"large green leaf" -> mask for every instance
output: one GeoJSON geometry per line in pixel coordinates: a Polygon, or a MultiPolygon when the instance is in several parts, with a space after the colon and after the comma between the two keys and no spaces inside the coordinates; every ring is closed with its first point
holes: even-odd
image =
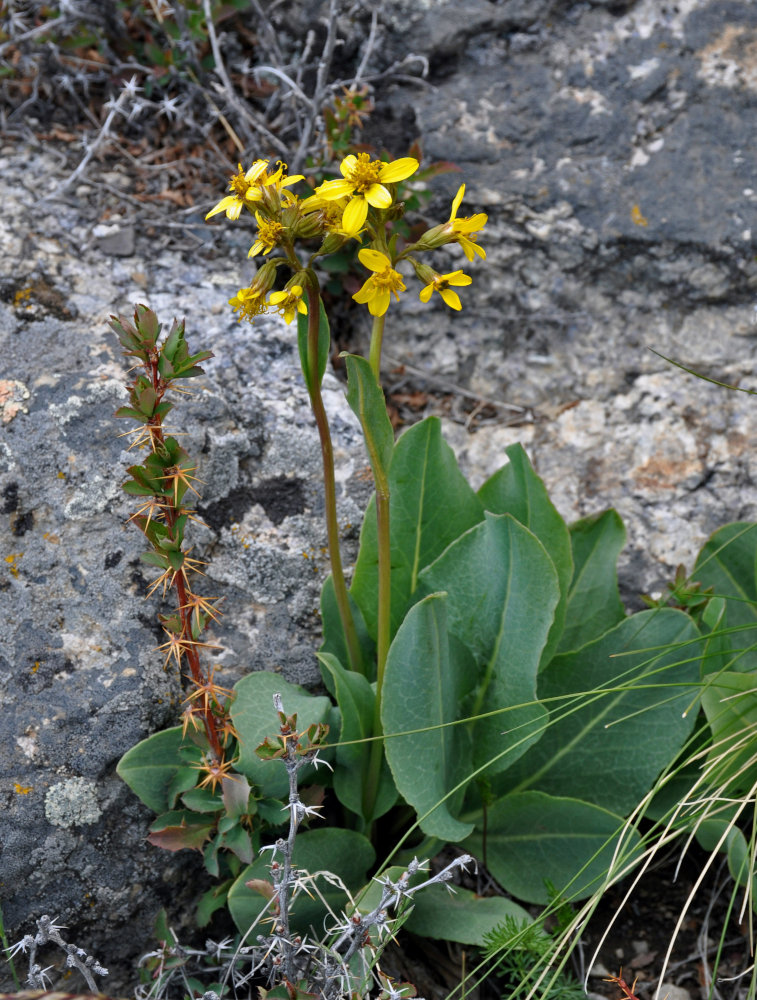
{"type": "Polygon", "coordinates": [[[618,556],[625,543],[626,535],[622,520],[613,508],[571,524],[569,529],[571,541],[574,567],[568,595],[565,626],[558,648],[559,653],[575,650],[598,637],[623,619],[625,612],[619,596],[616,565],[618,556]]]}
{"type": "Polygon", "coordinates": [[[692,575],[705,588],[712,587],[716,596],[725,598],[728,631],[722,638],[727,639],[730,649],[729,668],[741,671],[757,670],[757,585],[755,577],[755,567],[757,560],[757,524],[752,522],[735,522],[717,530],[704,545],[697,558],[692,575]]]}
{"type": "Polygon", "coordinates": [[[336,749],[336,763],[333,781],[335,792],[342,803],[368,823],[387,812],[396,802],[398,794],[386,761],[382,765],[375,805],[370,816],[364,814],[363,791],[365,786],[372,743],[353,741],[369,740],[373,733],[373,724],[375,705],[375,685],[371,685],[362,675],[345,669],[332,654],[320,653],[321,670],[327,687],[332,691],[339,707],[342,721],[339,745],[336,749]]]}
{"type": "Polygon", "coordinates": [[[471,748],[468,727],[453,724],[460,718],[461,703],[471,686],[471,664],[458,644],[449,649],[444,594],[428,596],[413,607],[400,627],[388,653],[383,687],[382,724],[385,735],[385,753],[399,792],[416,811],[423,831],[444,840],[458,841],[472,831],[472,824],[460,823],[454,816],[462,800],[464,789],[452,791],[471,771],[471,748]]]}
{"type": "Polygon", "coordinates": [[[757,672],[747,673],[731,671],[707,675],[703,680],[702,705],[712,733],[713,748],[708,756],[708,763],[713,773],[713,784],[726,784],[725,794],[731,796],[751,789],[757,779],[757,756],[754,751],[757,744],[757,672]]]}
{"type": "MultiPolygon", "coordinates": [[[[365,883],[367,870],[375,861],[375,853],[368,839],[353,831],[331,827],[298,832],[293,853],[293,862],[297,869],[312,876],[319,872],[327,872],[338,876],[352,893],[365,883]]],[[[244,933],[260,915],[266,904],[264,896],[244,884],[250,880],[270,881],[271,852],[266,850],[251,864],[242,871],[232,886],[228,896],[229,910],[239,930],[244,933]]],[[[293,904],[291,914],[292,927],[301,932],[308,932],[311,927],[322,928],[327,909],[310,886],[311,896],[302,891],[293,904]]],[[[323,878],[316,880],[316,887],[337,915],[348,902],[346,894],[337,886],[323,878]]],[[[265,923],[258,933],[265,933],[265,923]]]]}
{"type": "MultiPolygon", "coordinates": [[[[557,797],[531,791],[507,795],[489,807],[486,843],[479,828],[462,846],[478,857],[485,857],[488,869],[506,890],[523,901],[545,904],[550,900],[549,885],[554,886],[560,896],[572,900],[586,897],[601,886],[611,867],[623,822],[621,817],[591,804],[566,797],[557,797]]],[[[624,837],[623,859],[627,860],[641,840],[635,832],[624,837]]]]}
{"type": "MultiPolygon", "coordinates": [[[[287,682],[279,675],[264,671],[258,671],[244,677],[235,685],[236,697],[232,704],[231,716],[239,738],[239,758],[235,768],[261,789],[263,796],[277,798],[287,795],[289,786],[286,770],[280,760],[262,761],[255,753],[256,748],[268,737],[277,735],[279,728],[278,716],[273,706],[273,695],[278,692],[282,695],[284,711],[289,715],[297,714],[299,728],[304,730],[313,723],[328,722],[332,706],[328,697],[311,695],[305,689],[287,682]]],[[[336,734],[330,733],[330,739],[334,739],[336,734]]]]}
{"type": "Polygon", "coordinates": [[[477,692],[470,705],[470,714],[494,713],[478,720],[473,729],[475,768],[489,764],[490,775],[507,768],[538,736],[547,713],[537,700],[536,686],[539,664],[559,598],[559,584],[553,562],[536,536],[510,515],[485,514],[485,521],[469,530],[420,575],[424,586],[431,590],[448,592],[449,632],[470,651],[478,667],[477,692]]]}
{"type": "Polygon", "coordinates": [[[162,813],[171,808],[177,795],[196,786],[199,774],[190,764],[200,762],[201,752],[182,736],[182,727],[175,727],[157,733],[140,742],[126,753],[119,762],[116,769],[119,776],[132,789],[142,802],[156,813],[162,813]]]}
{"type": "Polygon", "coordinates": [[[488,935],[509,918],[525,924],[532,924],[532,919],[526,910],[513,901],[501,896],[479,897],[469,890],[455,886],[452,893],[444,886],[438,884],[427,887],[413,896],[414,907],[405,925],[407,929],[421,936],[453,941],[470,945],[483,946],[488,935]]]}
{"type": "Polygon", "coordinates": [[[568,795],[626,815],[648,791],[657,776],[675,757],[693,729],[697,711],[687,711],[698,700],[700,641],[696,641],[698,632],[690,617],[675,609],[658,609],[637,613],[582,649],[555,657],[540,676],[539,695],[551,708],[550,723],[543,736],[500,780],[499,790],[520,791],[533,788],[555,795],[568,795]]]}
{"type": "MultiPolygon", "coordinates": [[[[391,499],[392,633],[396,632],[410,605],[422,595],[417,589],[420,571],[432,562],[446,547],[483,517],[483,507],[459,469],[453,452],[443,439],[438,418],[427,418],[406,431],[395,445],[389,477],[391,499]]],[[[375,498],[372,498],[363,523],[359,553],[350,592],[360,606],[370,632],[375,638],[377,621],[378,554],[376,536],[375,498]]]]}
{"type": "MultiPolygon", "coordinates": [[[[324,638],[319,652],[331,654],[341,663],[350,663],[349,652],[334,589],[333,577],[330,573],[324,582],[321,593],[321,625],[324,638]]],[[[376,657],[375,643],[368,633],[361,611],[351,594],[347,594],[364,665],[374,664],[376,657]]],[[[372,509],[371,518],[375,533],[375,508],[372,509]]],[[[329,678],[325,677],[324,682],[333,695],[329,686],[329,678]]]]}
{"type": "MultiPolygon", "coordinates": [[[[697,824],[696,837],[703,849],[711,852],[717,850],[726,853],[729,871],[737,885],[746,886],[751,882],[750,892],[753,909],[757,910],[757,876],[753,851],[746,837],[737,824],[737,806],[733,805],[724,812],[716,816],[711,816],[697,824]]],[[[743,821],[745,809],[740,815],[743,821]]],[[[752,831],[754,831],[754,824],[752,819],[752,831]]]]}
{"type": "Polygon", "coordinates": [[[486,510],[494,514],[511,514],[540,540],[556,569],[560,590],[560,596],[547,642],[542,654],[542,665],[549,661],[556,649],[564,628],[569,586],[573,575],[573,563],[570,534],[566,524],[550,500],[544,484],[534,471],[523,447],[519,443],[506,448],[507,463],[484,483],[477,493],[486,510]]]}

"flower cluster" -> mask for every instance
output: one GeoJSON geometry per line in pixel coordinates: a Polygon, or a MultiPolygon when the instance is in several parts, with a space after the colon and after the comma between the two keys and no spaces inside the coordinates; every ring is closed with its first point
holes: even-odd
{"type": "Polygon", "coordinates": [[[389,162],[371,158],[367,152],[347,155],[339,166],[343,177],[322,182],[309,197],[299,198],[290,188],[304,179],[303,175],[288,176],[286,165],[280,162],[271,170],[269,160],[256,160],[246,172],[241,165],[229,184],[230,193],[209,211],[205,219],[224,213],[231,220],[238,220],[245,208],[257,224],[257,236],[249,251],[248,257],[268,256],[250,285],[228,301],[240,319],[253,320],[256,316],[275,308],[289,324],[298,314],[307,314],[306,292],[319,288],[313,267],[317,258],[338,251],[352,239],[361,244],[357,257],[370,274],[352,299],[367,306],[374,319],[385,316],[391,300],[407,289],[398,265],[406,260],[421,283],[420,300],[427,303],[436,290],[446,305],[458,312],[463,306],[455,288],[469,285],[473,279],[461,270],[442,274],[418,260],[418,256],[452,243],[460,246],[468,261],[487,256],[477,240],[488,218],[483,212],[465,218],[457,216],[466,188],[461,184],[453,201],[449,220],[428,230],[418,241],[398,250],[396,236],[389,236],[392,222],[402,216],[403,204],[397,201],[397,184],[410,178],[420,167],[415,157],[405,157],[389,162]],[[298,240],[310,245],[320,238],[320,247],[304,262],[297,247],[298,240]],[[282,290],[274,290],[279,266],[286,264],[292,274],[282,290]]]}

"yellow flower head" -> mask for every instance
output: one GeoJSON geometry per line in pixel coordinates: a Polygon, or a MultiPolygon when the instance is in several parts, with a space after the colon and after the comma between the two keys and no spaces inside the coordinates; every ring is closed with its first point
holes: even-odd
{"type": "Polygon", "coordinates": [[[205,216],[206,220],[223,211],[230,220],[238,220],[243,207],[253,210],[254,205],[261,203],[268,188],[280,195],[281,190],[303,179],[303,175],[285,176],[285,165],[280,162],[276,171],[268,173],[269,160],[256,160],[246,173],[238,163],[238,172],[230,178],[229,189],[233,194],[225,197],[205,216]]]}
{"type": "Polygon", "coordinates": [[[229,300],[229,303],[235,312],[239,310],[238,321],[245,319],[251,322],[256,316],[265,312],[267,308],[264,296],[266,295],[265,289],[259,289],[252,287],[239,290],[236,296],[229,300]]]}
{"type": "Polygon", "coordinates": [[[358,257],[362,264],[370,270],[374,272],[358,292],[351,297],[360,304],[367,304],[370,313],[374,316],[381,316],[385,314],[389,306],[392,292],[399,299],[398,292],[407,289],[399,272],[392,268],[391,260],[383,253],[369,248],[359,250],[358,257]]]}
{"type": "Polygon", "coordinates": [[[412,175],[419,168],[419,162],[413,157],[404,157],[389,163],[378,160],[371,160],[368,153],[349,154],[339,166],[344,179],[327,181],[316,188],[316,194],[327,201],[346,197],[350,198],[342,215],[342,228],[349,236],[356,236],[365,223],[369,205],[379,209],[386,209],[392,205],[392,194],[385,185],[395,183],[412,175]]]}
{"type": "Polygon", "coordinates": [[[307,307],[302,298],[303,290],[302,286],[294,284],[283,291],[274,292],[269,296],[268,304],[275,307],[283,317],[288,325],[298,312],[304,315],[307,314],[307,307]]]}
{"type": "Polygon", "coordinates": [[[453,200],[450,218],[445,228],[452,236],[452,241],[457,242],[462,248],[468,260],[472,261],[475,254],[485,260],[486,253],[477,243],[479,232],[487,222],[488,216],[482,212],[471,217],[463,218],[457,218],[457,211],[462,201],[465,191],[465,184],[459,187],[457,194],[453,200]]]}
{"type": "Polygon", "coordinates": [[[274,247],[278,245],[284,232],[284,226],[279,222],[267,219],[256,211],[255,216],[258,226],[258,238],[249,251],[248,257],[253,257],[262,252],[267,255],[274,247]]]}
{"type": "Polygon", "coordinates": [[[431,281],[419,293],[421,301],[428,302],[433,292],[437,291],[448,306],[458,311],[462,308],[459,296],[448,286],[465,286],[472,283],[472,278],[460,270],[443,275],[435,275],[431,281]]]}

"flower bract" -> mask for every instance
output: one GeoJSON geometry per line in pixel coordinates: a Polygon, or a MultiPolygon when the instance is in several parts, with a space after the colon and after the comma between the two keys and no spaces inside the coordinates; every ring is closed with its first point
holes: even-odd
{"type": "Polygon", "coordinates": [[[447,274],[435,276],[432,281],[419,292],[421,301],[428,302],[433,292],[437,291],[448,306],[459,311],[462,307],[459,297],[449,286],[465,286],[472,283],[472,278],[458,270],[447,274]]]}
{"type": "Polygon", "coordinates": [[[374,273],[367,280],[359,291],[352,296],[354,300],[361,304],[367,304],[370,313],[374,316],[381,316],[385,314],[389,306],[392,292],[398,300],[398,292],[406,289],[401,274],[393,269],[391,260],[383,252],[368,248],[359,250],[358,257],[362,264],[374,273]]]}
{"type": "Polygon", "coordinates": [[[355,236],[365,224],[369,205],[379,209],[386,209],[392,205],[392,194],[385,185],[395,183],[412,175],[420,167],[416,158],[406,157],[388,163],[378,160],[371,160],[368,153],[348,154],[339,166],[344,179],[325,181],[316,190],[316,194],[325,200],[334,200],[348,196],[349,200],[342,216],[342,228],[348,235],[355,236]]]}

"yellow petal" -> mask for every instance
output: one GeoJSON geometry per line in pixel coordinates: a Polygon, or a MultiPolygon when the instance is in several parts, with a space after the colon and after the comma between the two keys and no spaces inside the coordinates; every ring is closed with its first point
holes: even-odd
{"type": "Polygon", "coordinates": [[[461,184],[457,191],[457,193],[452,201],[452,211],[448,220],[452,222],[457,214],[457,211],[463,199],[463,195],[465,194],[465,185],[461,184]]]}
{"type": "Polygon", "coordinates": [[[298,311],[302,314],[307,314],[307,307],[305,302],[301,299],[298,300],[297,307],[298,311]]]}
{"type": "Polygon", "coordinates": [[[392,203],[392,197],[387,188],[380,184],[373,184],[365,193],[365,198],[369,204],[376,208],[383,209],[390,207],[392,203]]]}
{"type": "Polygon", "coordinates": [[[427,303],[430,299],[433,292],[433,284],[429,284],[420,290],[419,296],[422,302],[427,303]]]}
{"type": "Polygon", "coordinates": [[[363,226],[367,217],[368,207],[367,201],[361,197],[354,197],[349,202],[344,212],[342,219],[342,229],[351,236],[355,236],[363,226]]]}
{"type": "Polygon", "coordinates": [[[326,181],[317,188],[315,194],[328,201],[335,200],[342,197],[351,195],[354,189],[350,183],[344,180],[336,180],[326,181]]]}
{"type": "Polygon", "coordinates": [[[468,275],[465,274],[459,270],[443,276],[448,284],[456,286],[466,286],[471,284],[473,279],[468,275]]]}
{"type": "Polygon", "coordinates": [[[266,170],[270,161],[266,159],[262,160],[256,160],[245,174],[245,179],[248,183],[252,183],[258,179],[266,170]]]}
{"type": "Polygon", "coordinates": [[[390,303],[390,294],[388,290],[381,290],[374,295],[368,305],[370,314],[376,317],[384,315],[387,311],[390,303]]]}
{"type": "Polygon", "coordinates": [[[363,248],[358,253],[358,257],[361,263],[370,270],[377,272],[383,271],[391,267],[391,261],[384,253],[371,248],[363,248]]]}
{"type": "Polygon", "coordinates": [[[452,308],[459,311],[462,307],[459,297],[455,292],[447,288],[440,289],[441,296],[446,304],[452,308]]]}
{"type": "Polygon", "coordinates": [[[361,304],[364,304],[370,301],[373,296],[372,279],[368,279],[357,293],[354,293],[352,297],[355,301],[361,304]]]}
{"type": "Polygon", "coordinates": [[[415,158],[409,157],[404,157],[384,165],[380,168],[379,175],[382,182],[389,183],[393,183],[411,176],[419,168],[419,163],[415,158]]]}
{"type": "Polygon", "coordinates": [[[248,253],[248,258],[254,257],[265,249],[265,245],[262,241],[258,240],[253,245],[250,249],[248,253]]]}
{"type": "Polygon", "coordinates": [[[215,215],[226,211],[229,206],[236,203],[237,199],[233,196],[227,196],[217,203],[205,217],[206,220],[215,215]]]}
{"type": "Polygon", "coordinates": [[[340,165],[340,170],[343,176],[347,177],[348,173],[354,169],[357,163],[357,158],[354,154],[350,154],[344,158],[340,165]]]}

